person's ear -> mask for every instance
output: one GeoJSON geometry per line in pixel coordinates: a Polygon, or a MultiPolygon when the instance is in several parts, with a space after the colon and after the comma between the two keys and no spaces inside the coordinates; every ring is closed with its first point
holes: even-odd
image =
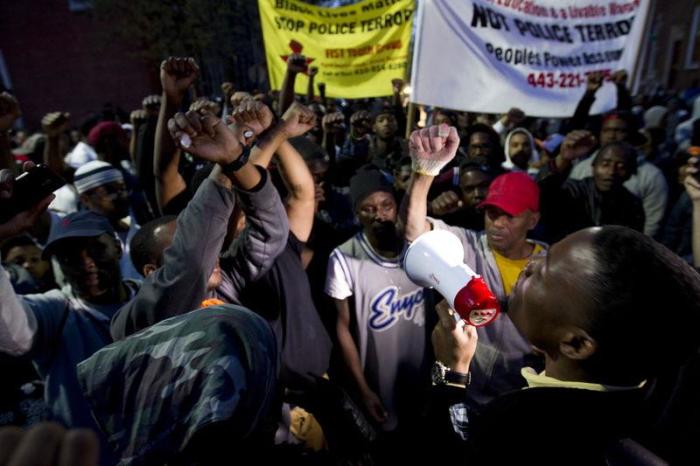
{"type": "Polygon", "coordinates": [[[158,267],[154,264],[152,264],[148,263],[143,266],[142,273],[145,277],[147,277],[151,274],[156,271],[158,267]]]}
{"type": "Polygon", "coordinates": [[[92,205],[90,197],[85,193],[81,194],[80,193],[79,199],[80,203],[86,208],[92,210],[92,205]]]}
{"type": "Polygon", "coordinates": [[[121,260],[124,251],[123,250],[121,243],[115,235],[113,239],[117,253],[117,260],[121,260]]]}
{"type": "Polygon", "coordinates": [[[577,327],[573,327],[566,330],[563,334],[559,342],[559,352],[561,354],[569,359],[576,360],[584,360],[590,358],[596,351],[598,345],[594,338],[589,335],[585,330],[577,327]]]}
{"type": "Polygon", "coordinates": [[[538,212],[531,212],[531,215],[529,216],[528,227],[528,231],[532,230],[536,227],[539,222],[540,218],[540,213],[538,212]]]}

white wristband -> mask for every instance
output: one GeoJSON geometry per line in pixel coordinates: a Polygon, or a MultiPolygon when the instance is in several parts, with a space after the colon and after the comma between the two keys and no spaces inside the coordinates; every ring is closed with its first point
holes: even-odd
{"type": "Polygon", "coordinates": [[[418,159],[412,159],[412,168],[413,172],[420,174],[432,176],[436,176],[440,174],[441,170],[450,162],[448,161],[440,160],[418,159]]]}

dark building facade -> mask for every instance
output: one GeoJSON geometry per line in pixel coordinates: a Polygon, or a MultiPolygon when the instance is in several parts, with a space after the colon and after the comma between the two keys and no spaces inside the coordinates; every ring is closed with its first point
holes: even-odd
{"type": "Polygon", "coordinates": [[[117,41],[106,40],[99,30],[100,26],[79,1],[59,0],[33,0],[29,1],[0,1],[0,83],[16,95],[22,108],[24,125],[33,130],[38,129],[42,115],[51,111],[69,111],[74,125],[88,114],[99,111],[105,103],[111,103],[129,111],[139,107],[144,96],[158,90],[156,69],[149,69],[145,62],[137,58],[131,49],[117,41]]]}

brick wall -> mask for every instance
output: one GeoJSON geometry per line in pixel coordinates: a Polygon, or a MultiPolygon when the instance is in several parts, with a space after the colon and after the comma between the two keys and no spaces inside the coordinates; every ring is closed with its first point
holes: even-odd
{"type": "Polygon", "coordinates": [[[647,56],[646,71],[644,75],[649,83],[659,84],[677,89],[688,88],[693,80],[700,78],[700,69],[692,69],[686,68],[686,56],[694,9],[700,5],[700,0],[652,0],[657,4],[653,20],[655,24],[651,50],[647,56]]]}
{"type": "Polygon", "coordinates": [[[50,111],[62,110],[71,112],[73,124],[77,125],[86,115],[100,110],[105,102],[111,102],[127,111],[140,107],[141,98],[159,89],[156,67],[149,67],[141,60],[130,55],[127,47],[114,41],[100,40],[100,25],[90,17],[89,11],[78,13],[69,11],[69,0],[15,0],[0,2],[0,49],[3,53],[15,93],[20,101],[24,116],[25,125],[32,129],[37,129],[42,115],[50,111]]]}

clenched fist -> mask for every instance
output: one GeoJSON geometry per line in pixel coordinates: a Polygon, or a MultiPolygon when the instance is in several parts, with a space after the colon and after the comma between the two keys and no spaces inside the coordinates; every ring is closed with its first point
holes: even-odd
{"type": "Polygon", "coordinates": [[[161,63],[160,79],[163,91],[170,99],[181,100],[189,88],[196,80],[199,73],[199,68],[194,58],[188,57],[170,57],[161,63]]]}
{"type": "Polygon", "coordinates": [[[445,215],[456,212],[464,206],[463,202],[455,192],[451,191],[446,191],[430,202],[430,208],[431,214],[439,217],[445,215]]]}
{"type": "Polygon", "coordinates": [[[316,120],[316,116],[314,112],[307,107],[295,101],[287,110],[282,117],[281,129],[285,135],[289,138],[300,136],[311,130],[315,126],[316,120]]]}
{"type": "Polygon", "coordinates": [[[460,140],[456,128],[445,124],[437,126],[433,126],[412,132],[409,139],[409,151],[413,164],[413,171],[419,174],[431,176],[435,176],[439,174],[442,168],[446,165],[454,158],[458,148],[460,140]]]}

